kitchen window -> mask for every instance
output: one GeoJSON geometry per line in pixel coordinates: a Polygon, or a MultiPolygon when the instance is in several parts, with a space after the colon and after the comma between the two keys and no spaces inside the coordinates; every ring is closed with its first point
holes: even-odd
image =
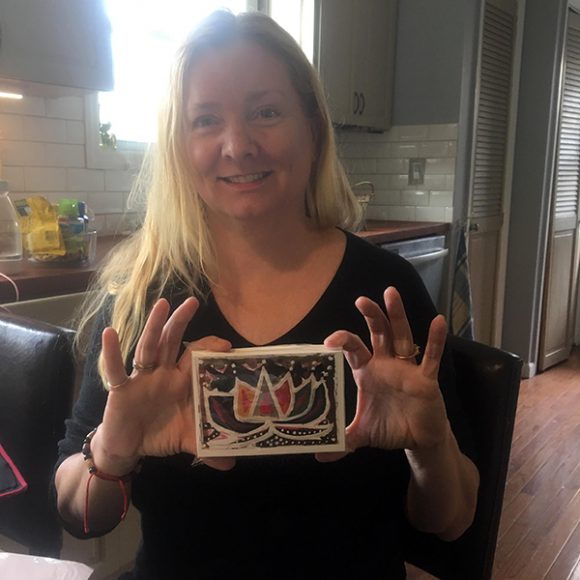
{"type": "Polygon", "coordinates": [[[104,4],[111,23],[113,60],[115,87],[113,91],[99,94],[99,117],[101,123],[111,123],[111,131],[119,142],[154,142],[156,134],[157,109],[167,83],[171,63],[176,50],[188,33],[204,17],[217,8],[226,7],[235,14],[248,9],[248,2],[244,0],[206,0],[202,2],[187,0],[105,0],[104,4]]]}
{"type": "Polygon", "coordinates": [[[87,146],[87,166],[93,168],[126,168],[130,165],[138,165],[147,144],[155,141],[158,105],[163,95],[174,54],[179,45],[200,20],[217,8],[226,8],[236,13],[248,10],[260,10],[268,13],[291,33],[312,61],[314,20],[314,0],[207,0],[203,2],[188,0],[103,0],[111,23],[113,60],[115,87],[113,91],[86,96],[85,103],[87,146]],[[100,128],[110,123],[109,135],[115,135],[117,150],[101,146],[100,128]]]}

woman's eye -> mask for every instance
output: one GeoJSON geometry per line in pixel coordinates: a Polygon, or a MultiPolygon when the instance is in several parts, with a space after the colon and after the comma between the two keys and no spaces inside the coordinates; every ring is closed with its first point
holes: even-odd
{"type": "Polygon", "coordinates": [[[262,107],[256,111],[255,116],[258,119],[262,119],[269,120],[277,118],[281,115],[275,108],[267,106],[269,107],[262,107]]]}
{"type": "Polygon", "coordinates": [[[194,129],[202,128],[206,128],[216,124],[218,122],[217,118],[211,115],[204,115],[199,117],[198,117],[191,122],[191,127],[194,129]]]}

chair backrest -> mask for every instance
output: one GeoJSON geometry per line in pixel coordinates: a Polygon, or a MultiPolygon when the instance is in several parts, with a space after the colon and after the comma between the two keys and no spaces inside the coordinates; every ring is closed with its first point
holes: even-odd
{"type": "Polygon", "coordinates": [[[62,544],[62,530],[49,494],[49,486],[57,454],[57,442],[64,434],[64,421],[70,414],[74,389],[75,373],[72,345],[73,332],[52,325],[9,313],[0,310],[0,441],[28,484],[28,489],[23,493],[0,502],[0,534],[26,546],[33,555],[58,557],[62,544]]]}
{"type": "Polygon", "coordinates": [[[437,577],[446,580],[490,580],[492,572],[513,432],[521,374],[522,360],[515,355],[477,342],[450,336],[447,343],[451,351],[456,370],[458,395],[473,434],[481,480],[474,523],[462,537],[453,542],[445,542],[432,535],[422,533],[409,529],[405,540],[406,556],[407,561],[437,577]]]}

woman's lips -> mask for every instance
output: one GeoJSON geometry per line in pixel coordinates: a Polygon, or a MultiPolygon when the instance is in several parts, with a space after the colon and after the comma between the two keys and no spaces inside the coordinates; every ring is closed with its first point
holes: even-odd
{"type": "Polygon", "coordinates": [[[235,184],[249,184],[261,181],[266,178],[274,172],[271,171],[267,171],[263,172],[259,172],[250,174],[227,176],[218,178],[228,183],[235,184]]]}

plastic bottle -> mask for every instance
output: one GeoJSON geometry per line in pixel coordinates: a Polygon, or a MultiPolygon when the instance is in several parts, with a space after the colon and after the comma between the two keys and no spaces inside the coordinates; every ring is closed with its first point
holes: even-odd
{"type": "Polygon", "coordinates": [[[84,219],[79,214],[78,200],[74,199],[63,198],[58,201],[58,214],[59,224],[66,250],[66,259],[70,261],[79,260],[83,259],[85,239],[84,235],[85,227],[84,219]]]}
{"type": "Polygon", "coordinates": [[[8,193],[8,182],[0,180],[0,272],[4,274],[13,274],[19,272],[22,266],[23,251],[22,248],[22,239],[18,215],[8,193]]]}

